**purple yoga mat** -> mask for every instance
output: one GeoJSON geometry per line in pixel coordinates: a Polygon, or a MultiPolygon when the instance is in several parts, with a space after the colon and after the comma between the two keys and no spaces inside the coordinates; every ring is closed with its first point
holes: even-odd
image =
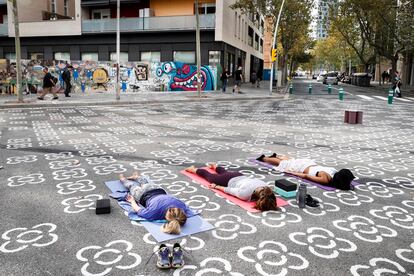
{"type": "MultiPolygon", "coordinates": [[[[285,172],[282,173],[288,174],[291,177],[293,177],[300,180],[304,182],[318,187],[324,190],[330,191],[334,191],[337,189],[332,187],[322,185],[318,183],[305,179],[302,178],[285,172]]],[[[251,163],[254,163],[267,168],[271,169],[275,169],[277,167],[275,166],[255,159],[255,158],[251,158],[247,160],[251,163]]],[[[355,186],[359,185],[361,184],[355,181],[352,181],[352,185],[355,186]]]]}

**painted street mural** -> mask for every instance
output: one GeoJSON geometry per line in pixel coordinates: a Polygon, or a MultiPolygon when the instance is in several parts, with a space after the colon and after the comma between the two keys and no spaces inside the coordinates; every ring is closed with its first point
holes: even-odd
{"type": "MultiPolygon", "coordinates": [[[[78,61],[74,61],[22,60],[23,91],[26,93],[36,93],[42,89],[43,67],[47,66],[52,75],[56,77],[59,81],[55,88],[57,91],[63,89],[64,82],[61,76],[68,66],[73,66],[72,77],[72,82],[75,92],[85,93],[90,92],[114,91],[116,82],[116,64],[112,62],[78,61]]],[[[157,91],[197,91],[197,66],[178,62],[164,62],[160,63],[138,62],[129,62],[121,65],[120,72],[120,83],[122,92],[157,91]]],[[[0,59],[0,94],[12,94],[16,92],[16,63],[5,59],[0,59]]],[[[202,66],[200,82],[203,91],[211,91],[217,89],[217,67],[213,66],[202,66]]]]}

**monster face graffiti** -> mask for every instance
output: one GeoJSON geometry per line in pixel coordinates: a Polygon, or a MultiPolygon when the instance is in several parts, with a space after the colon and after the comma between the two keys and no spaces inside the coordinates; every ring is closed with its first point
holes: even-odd
{"type": "MultiPolygon", "coordinates": [[[[165,62],[160,65],[156,70],[156,74],[158,78],[167,78],[169,90],[174,91],[197,91],[197,67],[193,65],[188,65],[183,63],[177,62],[165,62]]],[[[202,66],[200,71],[201,79],[200,77],[201,88],[203,91],[210,90],[214,90],[214,79],[213,74],[211,70],[208,66],[202,66]]]]}

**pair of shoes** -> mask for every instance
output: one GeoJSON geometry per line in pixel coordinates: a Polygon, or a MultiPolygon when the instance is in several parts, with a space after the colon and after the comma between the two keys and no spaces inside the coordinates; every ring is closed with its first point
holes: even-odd
{"type": "Polygon", "coordinates": [[[53,96],[52,100],[57,100],[58,98],[58,96],[54,97],[53,96]]]}
{"type": "Polygon", "coordinates": [[[161,244],[157,252],[157,267],[162,269],[171,268],[179,268],[183,266],[184,266],[183,251],[179,243],[175,243],[173,246],[171,252],[170,250],[165,244],[161,244]]]}
{"type": "Polygon", "coordinates": [[[39,100],[44,100],[44,98],[40,97],[36,98],[39,100]]]}
{"type": "Polygon", "coordinates": [[[306,195],[306,201],[305,201],[307,206],[312,207],[319,207],[319,201],[315,199],[312,198],[311,195],[307,194],[309,195],[306,195]]]}
{"type": "Polygon", "coordinates": [[[64,96],[66,97],[71,97],[69,94],[67,95],[64,96]]]}

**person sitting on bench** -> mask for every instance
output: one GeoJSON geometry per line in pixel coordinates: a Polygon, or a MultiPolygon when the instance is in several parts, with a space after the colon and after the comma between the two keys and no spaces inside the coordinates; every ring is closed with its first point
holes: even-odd
{"type": "Polygon", "coordinates": [[[271,156],[267,157],[263,154],[256,160],[277,166],[274,170],[282,171],[320,184],[329,186],[344,190],[354,189],[351,183],[355,177],[349,169],[342,169],[339,171],[332,167],[320,166],[316,164],[316,162],[310,159],[297,159],[286,156],[277,155],[275,152],[271,156]]]}
{"type": "Polygon", "coordinates": [[[228,171],[224,168],[211,163],[208,167],[218,173],[214,174],[204,169],[198,169],[194,166],[187,168],[186,171],[199,175],[211,183],[210,187],[224,192],[246,201],[256,201],[255,208],[262,211],[277,210],[276,197],[271,188],[262,180],[255,178],[249,178],[241,173],[234,171],[228,171]]]}
{"type": "Polygon", "coordinates": [[[133,175],[127,178],[121,174],[120,176],[120,180],[123,185],[128,188],[130,193],[126,199],[131,205],[133,209],[137,214],[139,216],[148,220],[167,220],[167,223],[162,226],[161,230],[166,233],[173,234],[179,234],[182,226],[186,223],[187,218],[195,215],[193,211],[182,201],[170,195],[162,188],[154,183],[146,176],[141,176],[136,171],[133,175]],[[138,203],[142,206],[141,208],[138,203]]]}

